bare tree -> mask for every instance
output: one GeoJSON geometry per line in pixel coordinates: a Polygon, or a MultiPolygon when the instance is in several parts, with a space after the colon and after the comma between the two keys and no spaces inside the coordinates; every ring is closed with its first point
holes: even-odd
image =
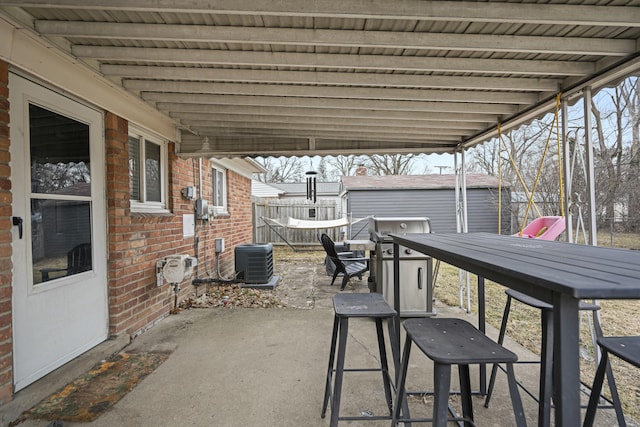
{"type": "MultiPolygon", "coordinates": [[[[415,170],[415,164],[417,164],[419,160],[425,160],[425,162],[422,163],[422,167],[420,171],[417,172],[420,174],[428,174],[432,173],[432,169],[431,168],[426,162],[426,156],[425,154],[419,154],[414,157],[414,166],[411,170],[415,170]]],[[[454,169],[452,167],[441,165],[443,166],[436,166],[434,167],[439,168],[439,173],[442,173],[442,170],[454,169]]]]}
{"type": "MultiPolygon", "coordinates": [[[[596,210],[601,225],[612,220],[618,207],[624,207],[631,216],[640,211],[640,188],[638,184],[640,172],[640,80],[636,75],[626,79],[614,88],[602,90],[594,96],[591,113],[594,127],[590,132],[594,132],[594,165],[596,173],[596,210]]],[[[537,186],[534,198],[542,215],[559,214],[560,210],[558,156],[553,145],[557,143],[554,129],[549,128],[553,124],[550,115],[520,128],[502,134],[502,144],[496,139],[470,150],[469,157],[472,170],[493,175],[498,175],[498,159],[500,159],[502,180],[510,185],[513,192],[525,192],[521,180],[530,190],[537,181],[537,186]],[[548,139],[550,143],[545,154],[544,149],[548,139]]],[[[583,123],[583,118],[578,104],[572,111],[578,111],[577,117],[570,111],[569,123],[571,130],[566,137],[571,153],[575,153],[571,186],[572,212],[576,215],[575,209],[579,201],[575,194],[584,194],[586,179],[582,172],[584,159],[581,155],[584,130],[580,133],[581,125],[573,126],[574,121],[583,123]]],[[[640,217],[634,216],[626,222],[630,229],[640,229],[640,217]]],[[[519,214],[517,222],[523,220],[519,214]]],[[[581,202],[587,201],[583,195],[581,202]]]]}
{"type": "Polygon", "coordinates": [[[332,169],[329,164],[328,157],[322,157],[319,163],[317,168],[318,176],[317,178],[319,182],[331,182],[335,181],[334,174],[332,169]]]}
{"type": "MultiPolygon", "coordinates": [[[[639,169],[637,164],[639,123],[638,112],[638,78],[628,78],[615,88],[601,91],[598,97],[598,102],[593,103],[592,111],[596,133],[596,141],[597,147],[594,152],[597,181],[597,209],[600,225],[608,224],[616,220],[616,207],[625,206],[629,213],[635,213],[632,207],[638,207],[638,175],[639,169]]],[[[634,218],[627,225],[632,228],[636,228],[638,219],[634,218]]]]}
{"type": "Polygon", "coordinates": [[[559,194],[556,151],[551,148],[544,150],[547,140],[551,137],[553,117],[549,115],[540,120],[534,121],[530,125],[506,132],[499,138],[494,139],[479,146],[469,152],[469,164],[472,171],[483,173],[499,177],[502,181],[502,185],[510,187],[513,197],[513,201],[510,205],[512,220],[515,228],[520,228],[523,222],[528,222],[533,217],[537,216],[539,211],[540,215],[558,214],[559,208],[559,194]],[[533,199],[535,206],[525,212],[537,178],[538,182],[533,199]],[[544,155],[544,162],[541,164],[544,155]]]}
{"type": "Polygon", "coordinates": [[[469,151],[469,157],[468,166],[470,171],[487,174],[493,176],[498,176],[498,167],[497,169],[500,153],[500,141],[496,139],[493,139],[475,147],[469,151]]]}
{"type": "Polygon", "coordinates": [[[256,161],[267,169],[267,173],[259,176],[258,180],[262,182],[269,183],[303,182],[304,170],[302,159],[295,157],[281,157],[277,158],[271,157],[266,158],[257,158],[256,161]]]}
{"type": "Polygon", "coordinates": [[[372,175],[406,175],[411,174],[415,156],[414,154],[385,154],[383,155],[372,155],[367,158],[366,165],[372,175]]]}
{"type": "Polygon", "coordinates": [[[336,181],[339,176],[350,176],[355,175],[358,166],[362,161],[359,156],[350,155],[346,156],[340,156],[329,158],[327,163],[333,168],[335,175],[336,181]]]}
{"type": "Polygon", "coordinates": [[[622,101],[619,95],[619,91],[616,87],[609,97],[613,108],[603,113],[596,102],[592,103],[592,112],[596,134],[596,141],[598,148],[594,150],[597,157],[595,163],[596,173],[598,177],[597,186],[597,205],[601,223],[606,223],[609,216],[613,220],[616,200],[619,196],[618,191],[621,183],[623,146],[622,131],[622,101]]]}
{"type": "Polygon", "coordinates": [[[625,151],[624,158],[628,160],[623,185],[624,192],[628,195],[626,206],[627,210],[630,214],[628,221],[628,226],[631,231],[635,231],[640,230],[640,191],[638,183],[640,175],[640,80],[637,76],[626,79],[620,86],[620,94],[624,99],[626,103],[629,120],[629,125],[631,132],[631,138],[630,145],[625,151]]]}

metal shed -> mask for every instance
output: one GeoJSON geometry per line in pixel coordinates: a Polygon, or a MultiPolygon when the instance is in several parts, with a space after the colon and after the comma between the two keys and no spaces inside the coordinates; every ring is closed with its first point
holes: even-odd
{"type": "MultiPolygon", "coordinates": [[[[355,218],[372,215],[382,217],[398,217],[425,216],[430,219],[433,232],[439,233],[456,232],[455,174],[438,175],[431,174],[427,175],[352,176],[342,176],[342,196],[348,212],[355,218]]],[[[481,174],[467,174],[468,232],[498,232],[498,178],[481,174]]],[[[501,224],[503,233],[510,233],[509,196],[509,187],[503,187],[502,208],[502,220],[501,224]]],[[[353,229],[354,238],[368,238],[367,230],[360,231],[353,229]]]]}

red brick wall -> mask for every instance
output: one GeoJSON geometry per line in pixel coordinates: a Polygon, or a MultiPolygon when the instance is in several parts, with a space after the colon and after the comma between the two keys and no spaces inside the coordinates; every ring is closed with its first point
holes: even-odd
{"type": "MultiPolygon", "coordinates": [[[[212,192],[211,163],[204,159],[200,170],[198,159],[182,159],[175,156],[173,144],[169,148],[169,207],[172,214],[163,216],[131,213],[129,206],[128,142],[127,121],[107,113],[106,122],[107,166],[107,178],[109,261],[110,332],[114,334],[135,333],[168,314],[174,306],[174,295],[169,283],[157,288],[155,271],[156,261],[173,254],[186,254],[195,256],[194,237],[183,237],[183,214],[194,214],[194,201],[182,197],[181,190],[186,186],[198,186],[202,180],[202,197],[210,201],[212,192]],[[201,169],[202,177],[198,176],[201,169]]],[[[221,257],[221,272],[225,275],[233,275],[233,248],[236,244],[251,242],[252,228],[250,189],[250,179],[229,171],[227,175],[229,217],[205,221],[197,220],[196,235],[198,241],[199,277],[208,277],[207,272],[216,273],[214,239],[220,237],[225,239],[225,251],[221,257]]],[[[193,288],[188,280],[181,284],[181,297],[191,293],[193,288]]]]}
{"type": "MultiPolygon", "coordinates": [[[[129,200],[128,149],[128,121],[107,112],[105,120],[108,228],[108,273],[110,334],[132,334],[149,326],[169,313],[174,303],[173,291],[167,283],[157,288],[155,272],[156,261],[168,255],[183,253],[195,255],[194,237],[183,238],[182,214],[193,213],[193,202],[182,197],[181,188],[188,186],[199,186],[198,159],[180,159],[175,156],[173,144],[169,148],[169,203],[171,214],[162,216],[131,214],[129,200]]],[[[12,202],[9,159],[9,130],[8,65],[0,60],[0,406],[12,399],[13,388],[12,341],[12,299],[11,224],[12,202]]],[[[249,179],[229,171],[227,175],[229,217],[197,222],[197,231],[200,276],[207,277],[207,270],[215,274],[215,255],[213,238],[224,237],[226,249],[221,258],[221,272],[230,276],[233,272],[233,247],[238,244],[251,242],[252,227],[249,179]]],[[[211,165],[209,161],[202,161],[203,198],[211,201],[211,165]]],[[[189,280],[182,284],[181,298],[193,291],[189,280]]]]}
{"type": "MultiPolygon", "coordinates": [[[[227,171],[227,206],[230,217],[219,217],[211,221],[212,225],[209,233],[213,238],[222,236],[225,240],[225,250],[220,257],[221,269],[222,277],[231,278],[234,272],[234,247],[239,244],[251,243],[253,238],[252,221],[251,190],[251,180],[235,173],[231,171],[227,171]]],[[[215,257],[213,241],[211,245],[211,257],[215,257]]],[[[215,268],[215,261],[210,265],[213,272],[215,268]]]]}
{"type": "Polygon", "coordinates": [[[12,290],[11,231],[12,227],[11,222],[12,206],[10,158],[9,121],[8,63],[0,60],[0,405],[11,400],[13,388],[12,344],[12,290]]]}

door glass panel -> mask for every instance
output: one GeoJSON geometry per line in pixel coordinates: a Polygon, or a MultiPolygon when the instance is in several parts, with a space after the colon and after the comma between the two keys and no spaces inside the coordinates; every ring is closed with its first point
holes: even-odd
{"type": "Polygon", "coordinates": [[[90,202],[82,201],[68,201],[32,199],[31,221],[32,227],[33,279],[35,284],[78,273],[92,270],[90,202]]]}
{"type": "Polygon", "coordinates": [[[89,141],[89,127],[85,124],[37,106],[29,105],[31,185],[31,243],[33,278],[33,283],[38,284],[92,269],[91,200],[89,141]]]}
{"type": "Polygon", "coordinates": [[[89,126],[38,106],[30,104],[29,109],[31,184],[32,193],[65,195],[90,196],[90,165],[89,142],[89,126]]]}

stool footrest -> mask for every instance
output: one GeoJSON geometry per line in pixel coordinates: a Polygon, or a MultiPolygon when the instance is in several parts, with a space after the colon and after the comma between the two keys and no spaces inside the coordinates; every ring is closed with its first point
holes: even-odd
{"type": "MultiPolygon", "coordinates": [[[[477,425],[474,421],[467,418],[461,417],[447,417],[447,422],[465,423],[465,426],[469,425],[473,427],[477,427],[477,425]]],[[[424,423],[428,422],[432,423],[434,422],[434,418],[402,418],[395,420],[399,423],[402,422],[407,423],[411,423],[415,422],[420,423],[424,423]]]]}
{"type": "MultiPolygon", "coordinates": [[[[387,373],[389,375],[388,371],[383,369],[377,368],[346,368],[341,371],[346,372],[378,372],[378,371],[387,373]]],[[[335,373],[337,369],[333,369],[332,372],[335,373]]]]}
{"type": "Polygon", "coordinates": [[[374,421],[379,420],[391,420],[393,416],[389,415],[385,415],[387,416],[342,416],[338,417],[339,422],[340,421],[347,421],[368,420],[374,421]]]}

